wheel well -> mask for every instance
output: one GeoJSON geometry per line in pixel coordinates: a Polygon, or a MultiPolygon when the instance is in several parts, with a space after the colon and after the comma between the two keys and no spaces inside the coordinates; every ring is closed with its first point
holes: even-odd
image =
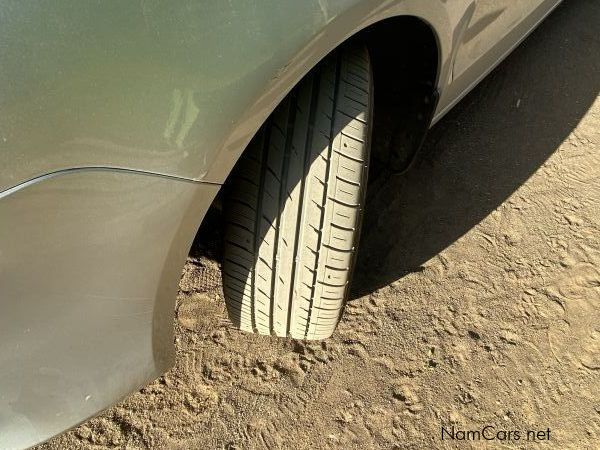
{"type": "Polygon", "coordinates": [[[363,39],[369,48],[374,78],[374,105],[373,142],[371,154],[371,173],[383,169],[398,172],[407,170],[413,162],[427,132],[437,105],[437,83],[439,60],[438,41],[435,33],[428,23],[414,16],[398,16],[378,22],[359,32],[355,38],[363,39]]]}
{"type": "MultiPolygon", "coordinates": [[[[362,40],[368,47],[373,71],[374,89],[373,141],[371,147],[370,176],[386,172],[402,172],[408,169],[414,160],[427,133],[437,105],[437,92],[436,88],[439,71],[439,52],[437,36],[429,24],[420,18],[413,16],[397,16],[382,20],[363,29],[339,45],[341,46],[350,40],[362,40]]],[[[213,205],[220,209],[222,192],[220,192],[213,205]]]]}

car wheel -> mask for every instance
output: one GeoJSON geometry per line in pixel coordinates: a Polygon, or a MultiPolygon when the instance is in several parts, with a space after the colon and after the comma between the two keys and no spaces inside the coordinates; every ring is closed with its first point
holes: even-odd
{"type": "Polygon", "coordinates": [[[245,151],[228,182],[224,203],[225,225],[223,280],[227,308],[231,321],[242,330],[300,339],[324,339],[332,334],[341,316],[346,299],[357,249],[367,181],[373,101],[373,87],[368,51],[364,45],[350,45],[335,51],[307,75],[276,109],[245,151]]]}

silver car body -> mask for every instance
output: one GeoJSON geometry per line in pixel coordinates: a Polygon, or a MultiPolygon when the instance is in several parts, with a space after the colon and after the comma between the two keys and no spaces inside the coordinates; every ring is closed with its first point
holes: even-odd
{"type": "Polygon", "coordinates": [[[122,2],[68,1],[45,2],[0,0],[0,448],[23,448],[45,440],[95,414],[164,372],[173,363],[173,311],[178,282],[188,249],[204,215],[249,140],[286,93],[331,50],[364,28],[393,16],[415,16],[430,26],[438,42],[437,106],[432,123],[438,120],[528,34],[560,2],[556,0],[231,0],[199,0],[122,2]]]}

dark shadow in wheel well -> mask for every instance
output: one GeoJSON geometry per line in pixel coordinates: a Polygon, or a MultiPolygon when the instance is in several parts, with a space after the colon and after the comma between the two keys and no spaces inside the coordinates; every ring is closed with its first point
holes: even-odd
{"type": "Polygon", "coordinates": [[[436,89],[439,63],[439,55],[437,38],[432,28],[421,19],[411,16],[398,16],[381,21],[361,31],[355,38],[364,40],[369,50],[374,78],[374,109],[373,139],[370,176],[376,176],[388,170],[399,172],[408,169],[420,148],[431,122],[437,103],[437,93],[436,89]]]}

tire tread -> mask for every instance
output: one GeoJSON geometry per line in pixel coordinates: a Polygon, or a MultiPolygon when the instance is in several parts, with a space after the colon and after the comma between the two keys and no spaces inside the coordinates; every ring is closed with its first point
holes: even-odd
{"type": "Polygon", "coordinates": [[[225,208],[226,214],[223,273],[226,302],[231,321],[243,330],[302,339],[322,339],[331,336],[341,316],[349,284],[357,243],[367,175],[369,123],[371,119],[372,91],[370,64],[366,48],[360,44],[340,50],[331,55],[306,77],[278,107],[257,135],[236,167],[226,198],[225,208]]]}

